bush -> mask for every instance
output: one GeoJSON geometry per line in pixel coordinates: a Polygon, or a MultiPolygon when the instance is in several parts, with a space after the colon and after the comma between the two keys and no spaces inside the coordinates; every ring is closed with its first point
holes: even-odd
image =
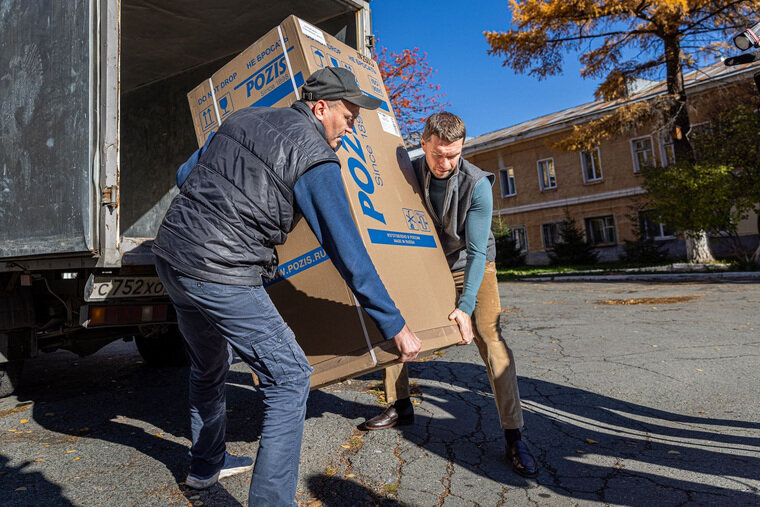
{"type": "Polygon", "coordinates": [[[498,269],[510,268],[524,265],[525,255],[518,246],[516,241],[511,235],[505,234],[495,238],[496,254],[496,265],[498,269]]]}
{"type": "Polygon", "coordinates": [[[634,240],[624,240],[623,251],[623,260],[633,263],[644,264],[656,264],[664,262],[668,260],[669,256],[668,252],[663,249],[663,246],[651,238],[640,237],[634,240]]]}
{"type": "Polygon", "coordinates": [[[492,224],[492,229],[495,239],[496,256],[495,262],[498,269],[505,269],[523,265],[525,260],[525,254],[521,252],[516,240],[512,235],[512,230],[500,219],[492,224]]]}
{"type": "Polygon", "coordinates": [[[595,264],[598,260],[598,253],[595,251],[594,246],[584,240],[583,233],[578,227],[574,219],[568,218],[560,225],[560,241],[554,245],[553,251],[549,252],[549,256],[552,264],[575,265],[584,265],[595,264]]]}

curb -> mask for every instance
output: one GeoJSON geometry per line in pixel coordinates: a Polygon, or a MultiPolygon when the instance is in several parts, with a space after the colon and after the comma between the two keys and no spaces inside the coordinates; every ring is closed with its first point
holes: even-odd
{"type": "Polygon", "coordinates": [[[747,281],[760,282],[760,272],[713,272],[709,273],[672,273],[650,274],[632,274],[606,275],[567,275],[523,278],[511,280],[509,281],[552,282],[569,282],[578,281],[597,282],[620,281],[651,281],[655,282],[666,281],[678,282],[695,281],[747,281]]]}

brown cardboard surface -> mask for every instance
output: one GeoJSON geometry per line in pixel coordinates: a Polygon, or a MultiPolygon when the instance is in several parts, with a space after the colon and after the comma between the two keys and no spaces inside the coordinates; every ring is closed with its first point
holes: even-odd
{"type": "MultiPolygon", "coordinates": [[[[460,341],[459,329],[446,318],[455,306],[455,292],[452,278],[429,216],[425,211],[415,177],[375,62],[295,16],[291,16],[187,94],[199,145],[235,110],[250,106],[286,107],[296,100],[296,92],[311,73],[325,66],[347,67],[353,72],[362,91],[384,101],[377,111],[362,110],[356,122],[353,135],[345,136],[339,150],[344,186],[354,220],[369,254],[388,291],[410,327],[424,343],[422,355],[460,341]]],[[[396,360],[398,355],[392,342],[384,340],[322,249],[305,221],[301,220],[290,234],[286,243],[277,249],[280,264],[277,277],[266,287],[278,309],[291,327],[314,368],[312,388],[372,371],[396,360]]]]}

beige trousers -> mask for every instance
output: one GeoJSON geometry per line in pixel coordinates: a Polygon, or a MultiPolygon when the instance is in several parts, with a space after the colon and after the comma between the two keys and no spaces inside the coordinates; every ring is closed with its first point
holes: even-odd
{"type": "MultiPolygon", "coordinates": [[[[484,277],[477,295],[477,300],[473,315],[474,340],[487,369],[489,380],[493,391],[502,429],[517,429],[522,427],[523,420],[513,355],[500,333],[499,320],[501,311],[495,262],[487,262],[484,277]]],[[[383,370],[383,377],[386,400],[390,403],[410,396],[407,365],[399,363],[383,370]]],[[[461,293],[464,281],[464,271],[452,272],[458,296],[461,293]]]]}

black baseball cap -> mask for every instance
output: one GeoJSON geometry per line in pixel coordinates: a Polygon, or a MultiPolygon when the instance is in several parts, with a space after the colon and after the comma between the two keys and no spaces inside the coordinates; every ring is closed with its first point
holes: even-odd
{"type": "Polygon", "coordinates": [[[310,101],[323,100],[336,100],[343,99],[362,108],[372,110],[377,109],[383,101],[363,94],[357,84],[355,75],[350,71],[344,68],[326,67],[313,73],[302,87],[302,99],[310,101]]]}

